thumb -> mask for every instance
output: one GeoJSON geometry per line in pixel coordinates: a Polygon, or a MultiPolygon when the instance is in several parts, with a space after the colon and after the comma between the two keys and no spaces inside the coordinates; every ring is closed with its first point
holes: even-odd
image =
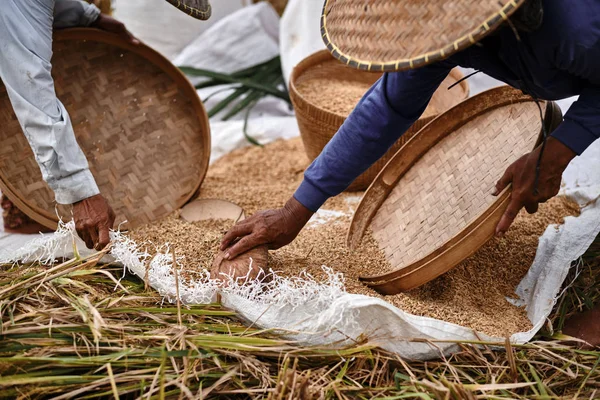
{"type": "Polygon", "coordinates": [[[110,240],[109,229],[108,225],[102,224],[99,228],[98,237],[98,241],[97,245],[96,250],[101,250],[103,249],[109,244],[110,240]]]}
{"type": "Polygon", "coordinates": [[[503,175],[500,180],[496,183],[495,189],[492,195],[497,196],[510,184],[512,183],[513,179],[513,169],[511,164],[505,171],[503,175]]]}
{"type": "Polygon", "coordinates": [[[500,237],[504,235],[511,225],[517,216],[519,212],[522,207],[522,202],[513,194],[510,203],[505,212],[501,218],[496,228],[496,236],[500,237]]]}

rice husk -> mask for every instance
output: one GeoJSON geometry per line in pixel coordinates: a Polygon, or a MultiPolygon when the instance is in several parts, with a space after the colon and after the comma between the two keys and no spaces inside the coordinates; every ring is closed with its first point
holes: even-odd
{"type": "MultiPolygon", "coordinates": [[[[508,302],[505,297],[514,297],[515,289],[533,262],[540,237],[548,225],[562,223],[565,216],[579,214],[579,206],[565,197],[557,197],[542,205],[536,215],[521,212],[508,232],[502,239],[493,239],[474,255],[449,272],[429,283],[408,293],[384,297],[360,283],[357,277],[382,273],[391,268],[372,236],[367,234],[361,246],[355,251],[350,251],[344,243],[351,219],[351,211],[356,205],[356,194],[344,193],[327,201],[322,209],[338,211],[338,217],[326,223],[312,223],[304,229],[293,243],[270,254],[269,267],[282,276],[297,276],[304,270],[320,281],[328,278],[322,269],[324,265],[344,274],[347,292],[382,298],[408,313],[435,318],[465,326],[489,335],[504,336],[531,329],[525,310],[508,302]]],[[[201,191],[201,197],[225,199],[240,204],[249,215],[259,210],[280,207],[284,205],[301,181],[303,173],[309,162],[304,153],[300,138],[287,141],[278,141],[264,147],[253,147],[237,150],[223,157],[210,167],[201,191]]],[[[187,257],[186,269],[203,268],[209,269],[221,238],[228,224],[188,224],[171,216],[153,227],[148,226],[132,234],[140,240],[151,238],[155,243],[169,241],[187,257]]]]}

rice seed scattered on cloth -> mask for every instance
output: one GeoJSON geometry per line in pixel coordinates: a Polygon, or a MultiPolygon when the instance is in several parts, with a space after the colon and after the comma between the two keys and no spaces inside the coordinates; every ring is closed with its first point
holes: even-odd
{"type": "MultiPolygon", "coordinates": [[[[309,224],[291,245],[270,253],[269,267],[282,277],[294,277],[306,272],[318,281],[325,282],[331,277],[321,266],[326,266],[345,275],[345,285],[348,292],[382,298],[408,313],[435,318],[454,323],[494,336],[504,336],[531,329],[531,324],[523,308],[512,305],[505,298],[514,296],[515,289],[533,262],[540,237],[548,225],[561,224],[566,216],[579,214],[578,204],[563,197],[557,197],[542,205],[536,215],[530,215],[523,211],[518,217],[509,231],[502,239],[494,239],[472,256],[454,269],[431,282],[410,292],[391,296],[382,296],[357,281],[359,276],[381,273],[391,268],[372,236],[367,235],[359,249],[352,251],[344,245],[351,218],[351,211],[356,202],[357,193],[344,193],[327,202],[323,208],[336,217],[325,222],[309,224]]],[[[302,180],[302,174],[308,163],[299,138],[286,141],[277,141],[262,148],[250,147],[235,151],[223,157],[210,167],[200,197],[225,199],[241,205],[249,215],[259,210],[282,206],[302,180]]],[[[140,228],[130,234],[136,242],[170,243],[184,259],[184,279],[202,276],[202,270],[210,268],[221,238],[232,221],[207,221],[191,224],[178,219],[178,215],[174,214],[159,222],[140,228]]]]}

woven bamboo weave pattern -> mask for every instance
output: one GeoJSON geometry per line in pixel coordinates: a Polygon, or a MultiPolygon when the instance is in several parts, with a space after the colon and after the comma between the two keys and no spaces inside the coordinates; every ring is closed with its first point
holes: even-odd
{"type": "MultiPolygon", "coordinates": [[[[57,95],[69,112],[78,142],[86,155],[92,172],[101,191],[115,210],[118,223],[127,220],[129,227],[155,220],[182,206],[198,188],[206,171],[210,148],[210,139],[206,118],[200,112],[202,108],[194,90],[184,87],[150,59],[120,47],[95,40],[54,40],[53,73],[57,95]]],[[[47,218],[56,219],[54,195],[42,179],[41,173],[13,112],[3,85],[0,89],[0,117],[3,127],[0,133],[0,172],[4,184],[33,210],[47,218]]],[[[61,206],[58,213],[67,220],[71,219],[69,208],[61,206]]]]}
{"type": "MultiPolygon", "coordinates": [[[[342,125],[349,113],[325,109],[323,105],[307,99],[307,96],[302,87],[312,81],[327,80],[328,86],[333,85],[341,87],[357,87],[354,106],[368,89],[372,85],[380,78],[381,73],[370,73],[350,68],[334,59],[326,49],[308,57],[304,60],[294,69],[290,82],[290,97],[294,106],[301,136],[307,156],[312,160],[316,158],[342,125]]],[[[469,87],[465,80],[450,90],[446,89],[463,77],[460,71],[455,68],[443,82],[435,93],[423,115],[400,138],[385,155],[352,183],[348,190],[365,190],[388,161],[400,148],[407,141],[421,128],[438,115],[449,109],[468,97],[469,87]]]]}
{"type": "Polygon", "coordinates": [[[534,147],[541,128],[541,123],[537,107],[533,101],[500,107],[473,119],[442,140],[422,157],[399,181],[373,219],[371,226],[376,239],[390,261],[398,269],[424,257],[448,241],[493,204],[496,198],[491,195],[495,184],[509,165],[534,147]]]}
{"type": "Polygon", "coordinates": [[[475,43],[501,24],[525,0],[483,0],[475,2],[460,0],[380,0],[376,1],[354,0],[327,0],[324,6],[321,28],[325,43],[334,56],[343,62],[357,68],[380,71],[385,70],[402,70],[418,67],[444,58],[475,43]]]}

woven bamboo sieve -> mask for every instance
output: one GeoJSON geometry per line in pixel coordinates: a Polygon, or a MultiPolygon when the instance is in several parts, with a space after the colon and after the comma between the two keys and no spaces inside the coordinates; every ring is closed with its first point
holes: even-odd
{"type": "MultiPolygon", "coordinates": [[[[341,85],[347,85],[348,81],[372,85],[382,74],[355,70],[340,63],[331,56],[327,50],[323,50],[306,58],[294,68],[290,81],[290,97],[294,106],[298,124],[306,153],[310,160],[314,160],[339,129],[347,116],[326,110],[322,106],[309,102],[298,88],[300,84],[309,80],[325,78],[337,82],[341,85]]],[[[447,87],[461,79],[462,75],[459,70],[454,69],[434,94],[430,103],[424,114],[390,149],[385,155],[352,183],[348,190],[353,191],[365,190],[393,155],[420,129],[441,113],[459,103],[468,97],[469,93],[468,83],[464,81],[448,91],[447,87]]]]}
{"type": "Polygon", "coordinates": [[[476,43],[501,25],[523,4],[526,0],[482,0],[475,2],[464,0],[379,0],[375,1],[353,0],[325,0],[321,21],[321,33],[326,46],[335,58],[354,68],[371,71],[397,71],[417,68],[443,59],[476,43]]]}
{"type": "MultiPolygon", "coordinates": [[[[375,239],[394,269],[377,276],[360,278],[382,294],[393,294],[420,286],[452,268],[484,245],[493,235],[496,226],[508,203],[511,190],[507,189],[497,198],[491,195],[497,181],[512,162],[534,149],[539,142],[541,127],[539,110],[533,99],[510,87],[500,87],[480,94],[462,103],[440,116],[414,136],[388,163],[365,194],[354,216],[348,236],[349,247],[356,248],[367,228],[371,228],[375,239]]],[[[547,131],[553,130],[562,120],[560,109],[552,102],[541,105],[546,108],[545,123],[547,131]]]]}
{"type": "MultiPolygon", "coordinates": [[[[193,87],[181,72],[162,56],[144,45],[131,46],[116,35],[94,29],[77,28],[59,31],[54,36],[53,74],[57,94],[69,112],[78,142],[86,155],[92,172],[101,191],[117,214],[117,223],[128,222],[120,228],[130,228],[158,219],[183,206],[198,190],[207,170],[210,153],[210,128],[205,110],[193,87]]],[[[65,220],[71,220],[70,207],[56,206],[53,193],[42,179],[41,173],[13,111],[4,86],[0,85],[0,122],[4,128],[0,131],[0,188],[16,206],[38,222],[54,230],[58,221],[57,212],[65,220]]]]}

